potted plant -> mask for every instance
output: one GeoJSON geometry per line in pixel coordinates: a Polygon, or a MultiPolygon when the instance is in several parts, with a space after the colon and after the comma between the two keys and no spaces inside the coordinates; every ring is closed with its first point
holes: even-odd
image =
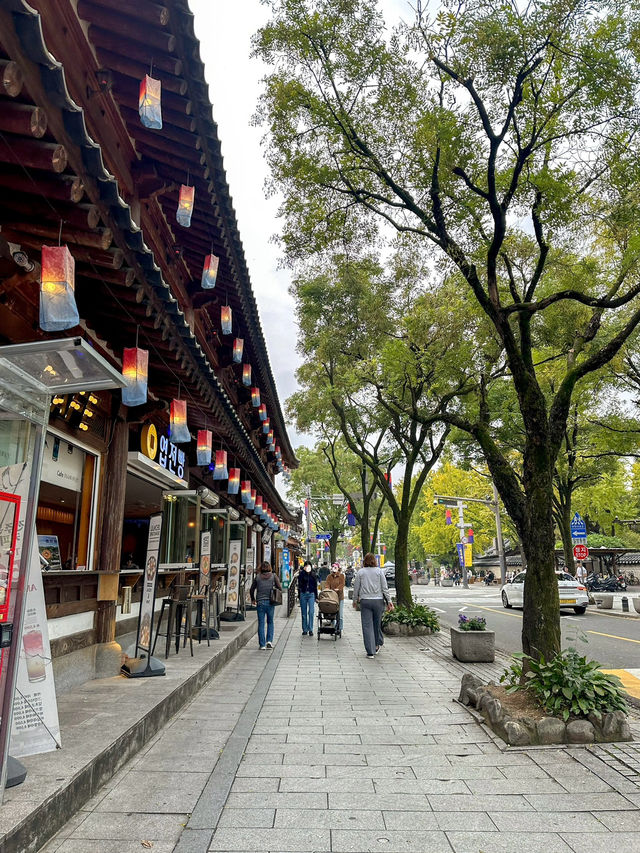
{"type": "Polygon", "coordinates": [[[382,624],[384,633],[391,636],[405,636],[426,635],[439,631],[439,622],[437,614],[425,605],[414,603],[412,607],[406,607],[400,606],[384,613],[382,619],[382,624]]]}
{"type": "Polygon", "coordinates": [[[469,616],[460,612],[458,619],[458,627],[450,627],[452,654],[458,660],[464,662],[493,662],[495,658],[495,632],[486,630],[486,618],[479,616],[469,616]]]}

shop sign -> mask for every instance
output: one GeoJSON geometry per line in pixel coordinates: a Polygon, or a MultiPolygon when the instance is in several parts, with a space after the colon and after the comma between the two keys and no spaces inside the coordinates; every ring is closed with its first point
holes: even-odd
{"type": "Polygon", "coordinates": [[[242,541],[238,539],[236,540],[231,540],[229,544],[229,566],[227,580],[227,591],[225,609],[230,610],[237,610],[239,601],[240,573],[240,563],[242,547],[242,541]]]}
{"type": "Polygon", "coordinates": [[[264,543],[264,538],[263,536],[264,550],[264,561],[269,562],[271,561],[271,542],[264,543]]]}
{"type": "Polygon", "coordinates": [[[185,479],[185,467],[186,459],[185,452],[169,440],[168,435],[164,434],[158,439],[156,427],[152,424],[146,424],[141,433],[141,451],[145,456],[158,464],[164,469],[183,480],[185,479]]]}
{"type": "Polygon", "coordinates": [[[288,589],[290,585],[290,553],[288,549],[283,549],[282,556],[282,563],[281,576],[282,586],[284,590],[288,589]]]}
{"type": "Polygon", "coordinates": [[[200,566],[199,589],[202,590],[210,585],[211,553],[211,534],[208,530],[201,533],[200,550],[200,566]]]}
{"type": "Polygon", "coordinates": [[[139,617],[135,657],[138,657],[138,650],[144,650],[149,658],[152,642],[152,633],[155,597],[158,572],[158,561],[160,541],[162,529],[162,513],[150,517],[148,541],[139,617]]]}

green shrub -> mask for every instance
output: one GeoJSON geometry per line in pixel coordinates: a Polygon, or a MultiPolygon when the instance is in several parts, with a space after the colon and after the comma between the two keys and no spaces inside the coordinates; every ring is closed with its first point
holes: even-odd
{"type": "Polygon", "coordinates": [[[393,621],[411,626],[409,627],[427,626],[432,632],[436,632],[440,630],[439,620],[437,614],[427,606],[419,604],[415,604],[411,607],[398,606],[392,611],[387,611],[383,614],[382,621],[383,627],[393,621]]]}
{"type": "Polygon", "coordinates": [[[568,649],[547,662],[543,657],[539,660],[523,654],[513,655],[518,659],[505,671],[500,680],[507,685],[507,693],[523,689],[530,692],[542,708],[551,715],[562,717],[566,723],[570,716],[586,717],[593,713],[599,720],[604,713],[616,710],[628,711],[620,680],[615,676],[600,672],[600,663],[588,660],[574,649],[568,649]]]}

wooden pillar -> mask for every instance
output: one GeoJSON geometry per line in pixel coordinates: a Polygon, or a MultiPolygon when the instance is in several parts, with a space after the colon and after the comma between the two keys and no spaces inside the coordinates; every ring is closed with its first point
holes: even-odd
{"type": "MultiPolygon", "coordinates": [[[[98,564],[100,572],[119,573],[121,559],[122,533],[125,501],[128,442],[128,426],[123,406],[116,407],[114,398],[115,415],[112,438],[105,464],[104,481],[105,485],[102,506],[102,518],[98,564]]],[[[104,590],[110,589],[108,597],[99,596],[96,617],[96,638],[98,643],[110,643],[115,639],[117,583],[102,585],[104,590]]]]}

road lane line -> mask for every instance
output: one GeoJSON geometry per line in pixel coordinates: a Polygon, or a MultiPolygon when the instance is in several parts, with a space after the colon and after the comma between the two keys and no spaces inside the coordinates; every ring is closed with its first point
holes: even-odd
{"type": "Polygon", "coordinates": [[[600,672],[617,676],[620,680],[626,693],[637,699],[640,699],[640,679],[633,675],[629,671],[622,669],[604,669],[600,672]]]}
{"type": "Polygon", "coordinates": [[[478,605],[467,605],[476,609],[484,610],[506,616],[509,616],[517,618],[522,619],[522,615],[517,613],[510,612],[503,608],[499,609],[478,605]]]}
{"type": "Polygon", "coordinates": [[[621,640],[638,644],[640,644],[640,640],[631,639],[631,638],[622,637],[601,632],[593,631],[588,629],[585,633],[597,635],[618,640],[621,640]]]}

